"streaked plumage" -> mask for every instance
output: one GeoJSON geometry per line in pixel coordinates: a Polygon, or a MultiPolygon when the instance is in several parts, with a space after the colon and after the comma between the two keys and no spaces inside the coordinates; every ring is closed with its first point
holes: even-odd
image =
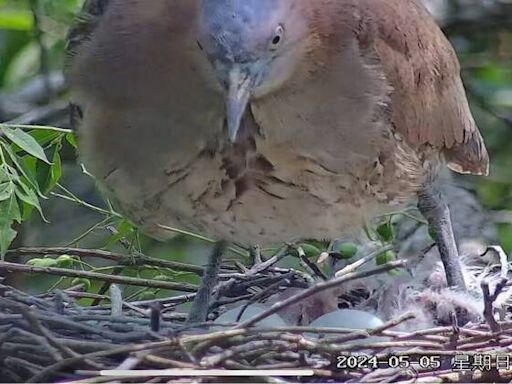
{"type": "MultiPolygon", "coordinates": [[[[363,220],[414,197],[436,174],[443,157],[455,171],[486,175],[489,162],[483,141],[469,110],[454,50],[426,11],[417,0],[280,0],[263,0],[262,8],[275,6],[269,14],[284,26],[285,34],[282,51],[276,50],[265,76],[272,78],[255,89],[234,144],[228,140],[224,97],[218,75],[210,62],[217,49],[228,47],[232,34],[224,40],[206,41],[214,29],[230,28],[229,20],[223,20],[229,10],[253,11],[242,8],[241,0],[222,0],[209,4],[217,14],[208,26],[199,18],[201,7],[213,0],[89,0],[84,7],[94,15],[72,32],[71,57],[68,74],[76,103],[81,105],[84,117],[80,128],[82,160],[119,205],[135,222],[155,237],[170,236],[158,224],[180,227],[243,244],[261,244],[295,240],[306,237],[333,238],[357,226],[363,220]]],[[[234,56],[244,57],[252,43],[245,40],[244,31],[232,47],[234,56]]],[[[261,24],[246,33],[261,34],[261,24]]],[[[255,42],[252,53],[265,50],[255,42]]],[[[244,27],[233,22],[233,30],[244,27]]]]}

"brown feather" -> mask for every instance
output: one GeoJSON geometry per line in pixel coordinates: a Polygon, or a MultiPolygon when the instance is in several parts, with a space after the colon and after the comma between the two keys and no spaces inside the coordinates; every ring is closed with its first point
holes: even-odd
{"type": "Polygon", "coordinates": [[[471,113],[460,76],[459,62],[451,45],[426,9],[417,0],[390,0],[382,1],[366,0],[368,20],[376,31],[373,43],[388,81],[393,88],[392,99],[392,118],[395,129],[407,138],[409,143],[418,149],[428,144],[444,153],[449,167],[457,172],[479,174],[488,174],[489,159],[484,143],[471,113]]]}

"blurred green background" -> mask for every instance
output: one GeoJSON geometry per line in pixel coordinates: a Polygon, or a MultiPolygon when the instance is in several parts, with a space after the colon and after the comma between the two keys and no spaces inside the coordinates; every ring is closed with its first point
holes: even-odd
{"type": "MultiPolygon", "coordinates": [[[[454,45],[460,57],[463,77],[475,117],[485,138],[491,157],[491,175],[487,178],[464,177],[464,182],[472,185],[485,208],[489,210],[498,227],[500,242],[509,254],[512,250],[512,6],[505,1],[439,0],[425,0],[454,45]]],[[[17,235],[10,247],[31,246],[78,246],[88,248],[101,248],[126,252],[135,249],[157,257],[164,257],[201,264],[209,246],[207,242],[180,235],[168,243],[159,243],[142,236],[124,219],[115,215],[97,191],[93,181],[76,163],[76,152],[71,139],[39,136],[31,133],[45,149],[48,157],[60,150],[58,170],[39,162],[33,167],[37,177],[48,191],[40,201],[48,223],[29,207],[25,207],[27,220],[20,224],[10,221],[17,235]]],[[[67,109],[67,93],[62,74],[65,58],[65,40],[67,32],[82,4],[82,0],[0,0],[0,122],[47,125],[65,128],[70,127],[67,109]]],[[[132,270],[128,268],[122,274],[149,278],[198,281],[197,276],[166,270],[132,270]]],[[[38,290],[47,289],[59,280],[40,277],[30,279],[30,288],[38,290]]],[[[130,293],[139,298],[149,298],[162,293],[145,290],[131,289],[130,293]]],[[[20,276],[13,283],[27,286],[27,280],[20,276]]],[[[113,271],[107,264],[105,272],[113,271]]],[[[88,266],[76,264],[77,269],[88,266]]]]}

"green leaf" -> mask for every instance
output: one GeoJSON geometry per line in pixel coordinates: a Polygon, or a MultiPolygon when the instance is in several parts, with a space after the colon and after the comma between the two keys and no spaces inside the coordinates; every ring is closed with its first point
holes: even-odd
{"type": "MultiPolygon", "coordinates": [[[[30,183],[32,186],[41,197],[45,197],[44,196],[41,192],[39,186],[36,181],[31,178],[31,177],[24,168],[24,167],[19,160],[19,159],[9,146],[0,140],[0,145],[1,143],[3,147],[11,159],[16,167],[21,173],[30,183]]],[[[18,176],[15,181],[20,182],[20,178],[18,176]]],[[[1,123],[0,126],[1,128],[1,123]]]]}
{"type": "Polygon", "coordinates": [[[41,145],[29,134],[20,129],[14,129],[4,126],[0,126],[0,128],[4,133],[6,137],[21,148],[26,152],[31,155],[43,161],[48,164],[51,164],[47,158],[41,145]]]}
{"type": "Polygon", "coordinates": [[[74,256],[66,255],[60,255],[56,260],[58,266],[61,267],[68,268],[66,267],[71,267],[75,264],[76,260],[74,256]]]}
{"type": "Polygon", "coordinates": [[[65,135],[66,139],[71,146],[76,149],[78,148],[78,143],[77,145],[76,137],[74,133],[69,133],[65,135]]]}
{"type": "MultiPolygon", "coordinates": [[[[5,166],[0,166],[0,183],[2,183],[6,181],[8,181],[11,179],[8,176],[7,169],[6,171],[5,166]]],[[[0,150],[1,152],[1,148],[0,146],[0,150]]],[[[4,165],[2,164],[0,164],[0,165],[4,165]]]]}
{"type": "Polygon", "coordinates": [[[61,158],[59,153],[60,149],[60,145],[56,146],[52,161],[53,163],[48,174],[46,184],[44,190],[45,194],[51,191],[59,182],[62,175],[62,163],[61,158]]]}
{"type": "Polygon", "coordinates": [[[163,274],[160,274],[153,277],[152,280],[163,281],[172,281],[175,280],[171,277],[163,274]]]}
{"type": "Polygon", "coordinates": [[[129,238],[130,239],[135,230],[132,224],[127,220],[122,220],[117,226],[116,228],[118,233],[115,234],[110,237],[105,247],[109,249],[110,248],[118,243],[121,239],[125,238],[129,238]]]}
{"type": "Polygon", "coordinates": [[[57,262],[55,259],[51,258],[35,258],[30,260],[25,264],[30,265],[36,267],[44,268],[57,266],[57,262]]]}
{"type": "Polygon", "coordinates": [[[12,30],[23,31],[29,31],[33,29],[33,17],[31,12],[27,10],[17,10],[3,9],[0,13],[0,29],[12,30]]]}
{"type": "Polygon", "coordinates": [[[57,138],[62,135],[62,133],[50,130],[44,129],[35,129],[29,132],[29,134],[38,142],[40,146],[44,147],[49,143],[57,138]]]}
{"type": "Polygon", "coordinates": [[[27,185],[20,181],[21,188],[17,188],[15,191],[17,197],[24,202],[29,205],[37,209],[40,214],[42,219],[46,222],[48,222],[45,217],[39,202],[39,199],[35,192],[27,186],[27,185]]]}
{"type": "Polygon", "coordinates": [[[19,211],[15,197],[12,194],[11,197],[7,200],[0,202],[0,256],[2,261],[13,240],[17,237],[17,233],[12,227],[15,220],[19,220],[19,211]]]}
{"type": "Polygon", "coordinates": [[[14,193],[6,200],[0,202],[0,226],[9,225],[11,227],[14,221],[21,223],[21,216],[19,208],[18,202],[14,193]]]}
{"type": "Polygon", "coordinates": [[[394,232],[393,227],[390,221],[388,221],[378,226],[376,230],[380,240],[384,241],[385,242],[389,242],[393,241],[394,237],[394,232]]]}
{"type": "Polygon", "coordinates": [[[20,159],[20,164],[27,175],[26,177],[28,178],[32,185],[33,183],[37,184],[37,166],[38,162],[37,158],[30,156],[25,156],[20,159]]]}
{"type": "Polygon", "coordinates": [[[34,208],[34,207],[24,202],[21,202],[22,210],[23,214],[22,215],[22,220],[25,221],[29,219],[33,212],[34,208]]]}
{"type": "Polygon", "coordinates": [[[5,255],[10,246],[17,235],[17,232],[13,229],[12,229],[10,225],[7,224],[3,225],[0,224],[0,256],[1,260],[4,260],[5,255]]]}
{"type": "Polygon", "coordinates": [[[14,192],[14,184],[11,182],[0,183],[0,202],[6,200],[10,198],[14,192]]]}

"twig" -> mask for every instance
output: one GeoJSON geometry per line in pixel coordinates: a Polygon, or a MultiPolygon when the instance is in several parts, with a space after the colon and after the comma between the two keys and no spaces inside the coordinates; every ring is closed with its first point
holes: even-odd
{"type": "Polygon", "coordinates": [[[198,369],[199,367],[193,364],[161,357],[151,354],[149,354],[144,356],[144,360],[161,366],[167,368],[177,368],[194,369],[198,369]]]}
{"type": "Polygon", "coordinates": [[[321,280],[326,281],[329,279],[327,277],[320,268],[314,263],[310,261],[302,247],[298,246],[295,247],[302,265],[308,270],[321,279],[321,280]]]}
{"type": "Polygon", "coordinates": [[[343,343],[357,338],[380,334],[385,331],[396,326],[401,324],[407,321],[415,318],[415,314],[411,312],[407,312],[399,317],[391,320],[385,323],[378,327],[371,329],[366,330],[362,337],[361,331],[353,332],[347,335],[341,337],[331,338],[324,339],[325,342],[332,343],[343,343]]]}
{"type": "Polygon", "coordinates": [[[235,322],[239,322],[243,314],[250,305],[256,302],[267,294],[271,292],[273,293],[277,292],[282,285],[286,286],[290,284],[290,281],[284,275],[283,279],[271,284],[250,298],[247,303],[243,305],[238,314],[235,322]]]}
{"type": "Polygon", "coordinates": [[[128,255],[96,249],[87,249],[67,247],[49,247],[47,248],[37,247],[31,248],[20,248],[7,251],[7,255],[21,256],[28,255],[68,255],[86,258],[98,258],[115,261],[124,266],[132,266],[149,265],[159,267],[168,268],[181,271],[191,272],[202,275],[204,268],[200,266],[161,259],[145,255],[140,253],[136,253],[128,255]]]}
{"type": "Polygon", "coordinates": [[[111,316],[121,316],[122,314],[123,303],[123,299],[121,290],[117,284],[111,284],[110,286],[110,290],[111,312],[111,316]]]}
{"type": "Polygon", "coordinates": [[[497,298],[503,290],[507,283],[507,279],[502,278],[496,286],[493,294],[491,294],[489,289],[489,285],[487,281],[482,281],[481,288],[483,292],[484,298],[484,317],[492,332],[497,333],[501,331],[501,327],[495,319],[494,316],[494,309],[493,305],[497,298]]]}
{"type": "Polygon", "coordinates": [[[336,277],[340,277],[348,274],[353,272],[363,265],[374,259],[378,256],[388,251],[393,249],[393,245],[387,245],[379,249],[360,259],[353,263],[346,266],[340,270],[335,274],[336,277]]]}
{"type": "MultiPolygon", "coordinates": [[[[49,375],[54,372],[57,372],[74,364],[82,362],[86,359],[90,359],[104,357],[129,354],[130,353],[148,350],[157,350],[161,348],[166,348],[175,346],[178,344],[179,340],[175,338],[169,340],[149,343],[144,343],[136,345],[129,345],[107,350],[98,351],[67,359],[60,361],[46,368],[42,371],[35,375],[26,382],[31,383],[35,383],[43,381],[49,375]]],[[[205,335],[197,335],[183,336],[181,340],[184,344],[195,342],[223,340],[229,338],[238,336],[244,334],[245,330],[227,330],[229,331],[216,332],[205,335]]]]}
{"type": "Polygon", "coordinates": [[[0,270],[24,272],[25,273],[41,273],[60,276],[86,278],[95,280],[106,281],[113,283],[148,287],[189,292],[195,292],[199,288],[195,285],[186,283],[178,283],[137,278],[121,276],[114,276],[93,272],[58,268],[48,267],[39,267],[19,264],[6,262],[0,262],[0,270]]]}
{"type": "MultiPolygon", "coordinates": [[[[176,228],[163,225],[158,225],[158,227],[167,231],[175,233],[184,235],[188,237],[203,241],[204,242],[212,244],[216,244],[217,242],[216,240],[188,231],[176,228]]],[[[240,256],[244,257],[248,257],[248,252],[239,249],[234,247],[228,247],[227,249],[232,252],[240,256]]]]}

